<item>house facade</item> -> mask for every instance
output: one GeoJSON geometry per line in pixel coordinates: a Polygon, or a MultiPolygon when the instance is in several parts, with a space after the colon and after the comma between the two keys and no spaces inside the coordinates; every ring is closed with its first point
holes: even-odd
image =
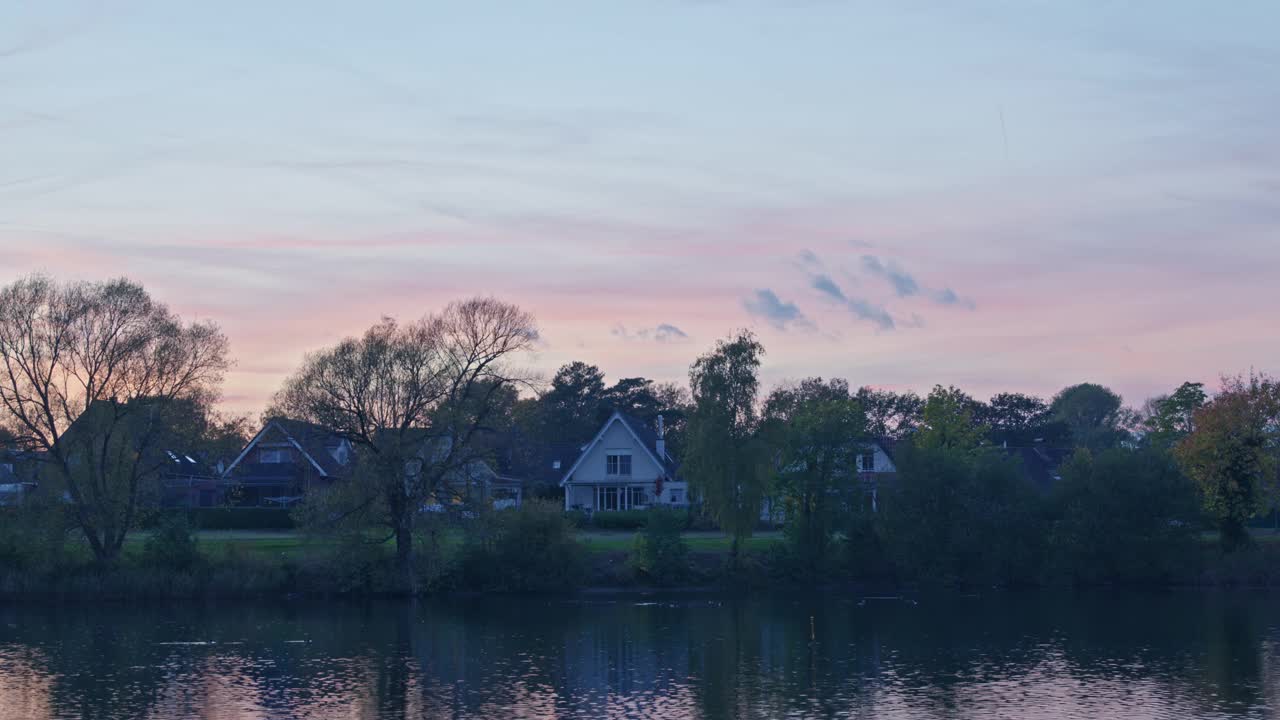
{"type": "Polygon", "coordinates": [[[658,417],[653,427],[636,418],[620,412],[614,412],[591,440],[580,448],[575,459],[563,468],[560,484],[564,491],[564,506],[566,510],[580,510],[590,512],[610,512],[646,508],[659,505],[681,507],[689,504],[688,485],[678,475],[676,462],[666,451],[662,418],[658,417]]]}
{"type": "Polygon", "coordinates": [[[328,486],[348,473],[354,460],[351,443],[322,426],[286,418],[271,418],[223,472],[221,482],[228,504],[250,507],[290,507],[300,501],[308,491],[328,486]]]}

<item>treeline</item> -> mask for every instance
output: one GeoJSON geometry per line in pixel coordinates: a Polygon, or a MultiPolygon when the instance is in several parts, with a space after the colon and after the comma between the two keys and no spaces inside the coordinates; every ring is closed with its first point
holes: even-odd
{"type": "Polygon", "coordinates": [[[1277,507],[1280,460],[1280,384],[1266,376],[1228,377],[1212,399],[1194,382],[1148,402],[1142,411],[1127,410],[1117,394],[1094,383],[1067,387],[1048,402],[1024,395],[1002,394],[983,404],[956,388],[938,386],[918,403],[913,396],[851,391],[846,381],[813,378],[777,388],[760,403],[758,371],[765,348],[748,332],[722,342],[692,365],[685,473],[721,526],[739,541],[751,533],[761,500],[769,496],[783,507],[792,565],[798,574],[814,579],[830,574],[837,548],[863,565],[854,574],[882,573],[901,579],[993,583],[1030,583],[1065,577],[1080,582],[1168,580],[1180,570],[1202,527],[1217,529],[1223,551],[1251,546],[1249,520],[1277,507]],[[857,457],[866,442],[885,430],[898,433],[897,476],[880,488],[879,512],[868,512],[856,482],[857,457]],[[1073,449],[1069,460],[1055,469],[1050,488],[1035,487],[1010,444],[1041,445],[1048,437],[1073,449]],[[897,413],[890,428],[872,398],[878,395],[897,413]]]}
{"type": "MultiPolygon", "coordinates": [[[[475,297],[405,324],[385,318],[361,334],[314,353],[286,380],[267,412],[320,424],[352,443],[358,460],[348,478],[308,496],[293,520],[323,546],[346,548],[331,560],[369,559],[357,577],[390,576],[390,585],[405,593],[442,586],[507,587],[495,578],[573,578],[577,574],[533,562],[539,551],[571,563],[576,542],[563,531],[573,518],[549,519],[545,506],[491,518],[485,508],[470,508],[444,527],[421,512],[479,460],[491,460],[494,436],[509,434],[524,448],[586,441],[614,408],[648,420],[664,415],[668,445],[699,500],[695,518],[657,520],[641,534],[633,566],[671,580],[670,558],[685,557],[676,525],[713,523],[731,536],[730,575],[760,560],[743,553],[766,501],[785,517],[787,542],[772,551],[771,572],[814,580],[836,573],[964,581],[1021,582],[1066,575],[1088,582],[1162,575],[1160,569],[1205,527],[1216,529],[1226,551],[1250,546],[1249,521],[1277,505],[1277,457],[1280,452],[1280,389],[1265,375],[1227,378],[1214,396],[1190,381],[1136,410],[1104,386],[1086,383],[1065,388],[1049,400],[1009,392],[981,401],[956,388],[938,386],[926,395],[852,386],[844,380],[810,378],[762,392],[758,376],[765,348],[746,331],[720,342],[690,365],[688,387],[627,377],[608,385],[601,370],[583,363],[566,364],[546,385],[518,361],[538,338],[535,320],[515,305],[475,297]],[[867,442],[884,436],[897,442],[897,478],[879,489],[879,513],[871,512],[856,468],[867,442]],[[1048,493],[1032,486],[1005,447],[1068,447],[1075,452],[1048,493]],[[388,544],[394,548],[389,574],[382,559],[388,544]],[[533,573],[507,563],[518,556],[533,573]]],[[[39,461],[39,492],[0,522],[0,567],[47,567],[56,576],[78,557],[65,548],[78,537],[100,574],[117,567],[131,532],[156,516],[158,479],[173,442],[195,442],[215,453],[243,442],[244,423],[221,419],[213,409],[230,357],[228,341],[213,322],[185,323],[133,282],[61,284],[37,275],[0,289],[0,422],[10,442],[39,461]]],[[[190,528],[173,520],[152,536],[149,554],[161,566],[179,567],[193,556],[190,528]]]]}

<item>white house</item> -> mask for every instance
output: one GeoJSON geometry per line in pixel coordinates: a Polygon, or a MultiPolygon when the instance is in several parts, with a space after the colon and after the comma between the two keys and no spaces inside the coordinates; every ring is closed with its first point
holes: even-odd
{"type": "Polygon", "coordinates": [[[689,503],[688,485],[678,478],[676,461],[666,452],[662,416],[658,417],[654,428],[633,417],[620,412],[614,412],[591,441],[582,446],[577,457],[566,469],[559,484],[564,488],[565,509],[604,512],[646,508],[654,505],[685,506],[689,503]]]}
{"type": "Polygon", "coordinates": [[[894,440],[887,438],[878,438],[863,445],[857,461],[859,474],[862,480],[864,491],[869,498],[871,512],[878,512],[878,491],[880,481],[889,479],[896,476],[897,470],[892,454],[895,446],[894,440]]]}

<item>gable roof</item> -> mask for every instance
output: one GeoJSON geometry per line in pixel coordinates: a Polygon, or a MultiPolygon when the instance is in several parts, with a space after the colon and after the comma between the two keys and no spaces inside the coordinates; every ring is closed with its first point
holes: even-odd
{"type": "Polygon", "coordinates": [[[276,429],[289,441],[318,472],[327,477],[334,477],[343,474],[345,466],[337,461],[330,451],[342,444],[342,439],[333,432],[322,426],[304,421],[280,417],[268,419],[263,427],[249,442],[244,449],[226,469],[224,475],[231,473],[272,428],[276,429]]]}
{"type": "Polygon", "coordinates": [[[615,410],[602,426],[593,439],[581,447],[579,452],[573,462],[563,474],[560,480],[560,485],[564,485],[585,458],[602,439],[614,422],[618,422],[629,431],[633,438],[653,462],[665,472],[672,479],[676,477],[677,465],[668,453],[662,458],[658,458],[656,451],[657,433],[645,423],[631,415],[615,410]]]}

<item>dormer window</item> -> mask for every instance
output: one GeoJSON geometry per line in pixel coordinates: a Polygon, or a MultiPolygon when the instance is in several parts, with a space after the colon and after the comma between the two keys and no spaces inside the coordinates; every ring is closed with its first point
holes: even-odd
{"type": "Polygon", "coordinates": [[[619,476],[630,476],[632,472],[631,454],[608,454],[606,457],[606,475],[619,476]]]}

